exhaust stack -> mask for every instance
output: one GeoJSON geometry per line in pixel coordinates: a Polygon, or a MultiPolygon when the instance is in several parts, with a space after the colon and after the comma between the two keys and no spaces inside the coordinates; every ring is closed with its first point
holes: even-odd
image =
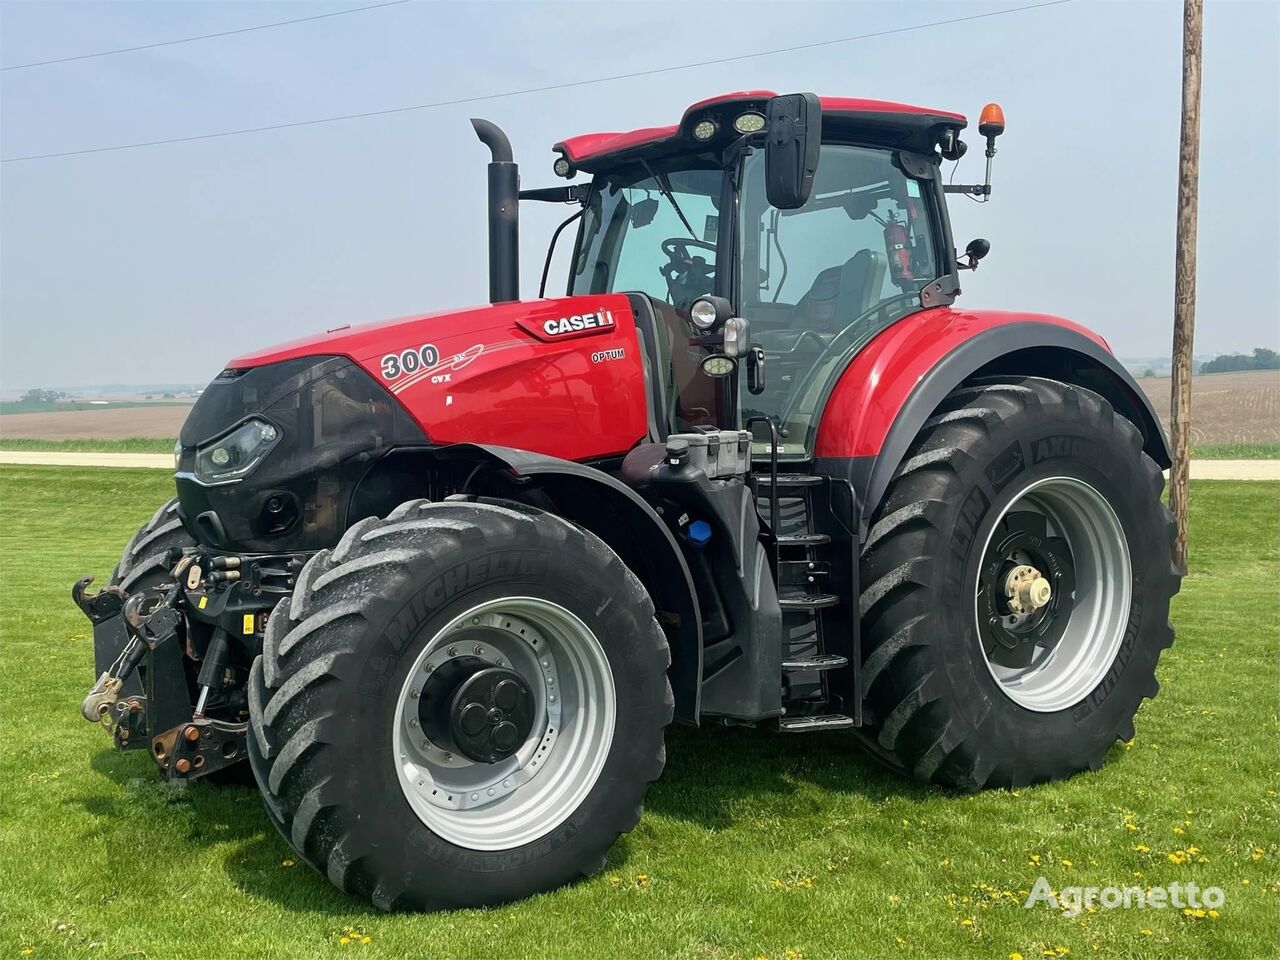
{"type": "Polygon", "coordinates": [[[471,122],[478,137],[491,151],[491,161],[488,165],[489,296],[491,304],[519,300],[518,220],[519,190],[519,176],[509,139],[500,127],[488,120],[473,118],[471,122]]]}

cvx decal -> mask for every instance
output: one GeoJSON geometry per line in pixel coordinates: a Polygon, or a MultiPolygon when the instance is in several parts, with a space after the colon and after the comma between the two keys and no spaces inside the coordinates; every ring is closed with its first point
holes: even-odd
{"type": "MultiPolygon", "coordinates": [[[[408,371],[401,362],[400,373],[410,374],[398,379],[392,389],[392,393],[397,393],[429,377],[430,381],[437,384],[451,382],[453,373],[466,367],[479,357],[484,351],[484,344],[476,344],[441,361],[435,347],[431,347],[433,359],[430,364],[425,363],[425,352],[429,347],[423,346],[422,363],[412,372],[408,371]]],[[[389,379],[396,379],[387,375],[387,360],[398,356],[402,359],[404,355],[388,354],[382,361],[383,377],[389,379]]]]}

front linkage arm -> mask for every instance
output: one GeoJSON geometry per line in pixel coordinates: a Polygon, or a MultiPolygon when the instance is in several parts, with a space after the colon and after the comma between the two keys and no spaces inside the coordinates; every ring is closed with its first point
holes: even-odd
{"type": "Polygon", "coordinates": [[[114,585],[94,594],[87,591],[93,577],[84,577],[72,587],[72,597],[92,623],[99,677],[80,705],[85,719],[111,729],[118,749],[148,747],[167,779],[180,781],[201,777],[244,758],[247,725],[234,699],[253,656],[259,651],[266,614],[291,592],[295,576],[307,557],[299,555],[239,557],[188,549],[171,557],[175,563],[166,582],[128,595],[114,585]],[[196,704],[191,702],[187,659],[199,662],[196,704]],[[212,693],[215,713],[222,717],[204,715],[212,693]]]}

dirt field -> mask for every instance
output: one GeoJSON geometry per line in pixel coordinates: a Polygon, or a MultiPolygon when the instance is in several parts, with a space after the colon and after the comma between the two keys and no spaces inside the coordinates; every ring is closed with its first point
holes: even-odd
{"type": "MultiPolygon", "coordinates": [[[[1280,371],[1250,371],[1245,372],[1197,375],[1193,380],[1192,415],[1192,445],[1280,442],[1280,371]]],[[[1149,396],[1167,429],[1169,425],[1170,378],[1143,378],[1137,382],[1149,396]]]]}
{"type": "MultiPolygon", "coordinates": [[[[1193,383],[1193,445],[1280,442],[1280,371],[1247,372],[1199,375],[1193,383]]],[[[175,438],[190,408],[179,405],[134,408],[4,415],[0,420],[0,438],[67,439],[116,439],[138,437],[175,438]]],[[[1168,427],[1170,380],[1166,378],[1146,378],[1138,381],[1168,427]]]]}
{"type": "Polygon", "coordinates": [[[11,414],[0,417],[0,438],[67,439],[117,439],[137,437],[172,438],[177,436],[190,408],[185,406],[166,406],[140,407],[96,410],[11,414]]]}

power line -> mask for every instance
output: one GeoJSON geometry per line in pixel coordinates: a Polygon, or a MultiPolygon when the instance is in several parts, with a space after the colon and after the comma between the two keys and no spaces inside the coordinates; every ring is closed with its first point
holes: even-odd
{"type": "Polygon", "coordinates": [[[490,94],[472,96],[412,105],[195,135],[52,153],[4,158],[0,163],[11,163],[79,156],[173,144],[195,142],[272,131],[392,115],[415,111],[475,103],[537,93],[554,91],[721,64],[899,34],[924,29],[986,19],[998,16],[1066,4],[1074,0],[1049,0],[1044,2],[845,37],[671,66],[490,94]]]}
{"type": "Polygon", "coordinates": [[[16,70],[77,61],[180,44],[241,34],[267,29],[341,16],[408,3],[411,0],[385,0],[385,2],[354,8],[202,35],[108,50],[0,67],[0,71],[16,70]]]}

